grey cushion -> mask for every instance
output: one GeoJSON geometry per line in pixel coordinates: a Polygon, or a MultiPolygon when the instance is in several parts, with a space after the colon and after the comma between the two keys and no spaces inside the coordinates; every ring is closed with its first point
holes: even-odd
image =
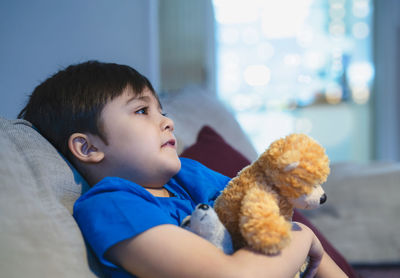
{"type": "Polygon", "coordinates": [[[87,254],[85,244],[78,227],[71,214],[74,202],[88,186],[82,177],[65,161],[51,144],[32,128],[28,122],[21,120],[10,121],[0,118],[0,235],[0,268],[2,277],[95,277],[88,264],[87,254]]]}
{"type": "Polygon", "coordinates": [[[400,193],[399,189],[400,173],[400,163],[378,162],[362,163],[345,162],[332,164],[332,172],[324,186],[329,200],[320,209],[303,212],[321,231],[324,235],[346,258],[350,263],[359,264],[398,264],[400,260],[400,238],[399,234],[400,224],[398,215],[400,211],[400,193]]]}
{"type": "Polygon", "coordinates": [[[216,94],[197,86],[191,86],[176,92],[171,92],[160,96],[164,112],[167,112],[169,117],[174,120],[175,126],[174,133],[178,141],[178,152],[180,153],[186,148],[190,146],[196,142],[197,135],[203,126],[207,125],[218,131],[227,142],[234,147],[249,160],[252,161],[257,158],[257,154],[249,139],[245,134],[233,115],[229,110],[218,98],[216,94]]]}

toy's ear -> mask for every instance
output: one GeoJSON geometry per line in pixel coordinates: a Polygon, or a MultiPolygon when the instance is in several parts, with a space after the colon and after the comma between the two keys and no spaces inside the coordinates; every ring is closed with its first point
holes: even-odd
{"type": "Polygon", "coordinates": [[[190,227],[190,220],[191,216],[189,215],[185,217],[180,226],[184,228],[185,228],[189,229],[190,227]]]}
{"type": "Polygon", "coordinates": [[[285,171],[283,172],[288,172],[293,170],[299,166],[297,165],[301,164],[297,161],[295,162],[293,162],[289,164],[283,169],[285,171]]]}
{"type": "Polygon", "coordinates": [[[104,159],[104,153],[99,150],[93,143],[87,135],[82,133],[73,133],[70,137],[68,141],[68,146],[71,152],[79,161],[89,163],[97,163],[104,159]]]}

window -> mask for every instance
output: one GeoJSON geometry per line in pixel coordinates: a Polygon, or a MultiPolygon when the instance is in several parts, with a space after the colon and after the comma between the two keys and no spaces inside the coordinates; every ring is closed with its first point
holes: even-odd
{"type": "Polygon", "coordinates": [[[374,71],[372,62],[371,31],[372,3],[368,0],[245,0],[213,0],[216,19],[217,63],[217,90],[220,98],[231,107],[241,125],[260,154],[273,140],[294,132],[303,132],[313,137],[326,147],[328,155],[332,161],[355,160],[363,161],[371,158],[370,100],[374,71]]]}

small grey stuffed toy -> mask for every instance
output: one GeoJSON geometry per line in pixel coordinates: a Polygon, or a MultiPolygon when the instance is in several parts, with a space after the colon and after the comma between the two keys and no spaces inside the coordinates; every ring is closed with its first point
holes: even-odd
{"type": "Polygon", "coordinates": [[[186,217],[181,224],[181,228],[182,227],[196,234],[209,241],[217,247],[227,254],[232,254],[234,250],[231,237],[229,233],[225,227],[220,221],[216,213],[213,208],[206,204],[198,204],[192,214],[186,217]]]}

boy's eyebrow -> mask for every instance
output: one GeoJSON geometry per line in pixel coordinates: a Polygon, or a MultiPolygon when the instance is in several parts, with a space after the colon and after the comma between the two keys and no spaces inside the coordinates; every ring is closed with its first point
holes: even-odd
{"type": "Polygon", "coordinates": [[[134,95],[136,96],[133,96],[126,101],[126,105],[127,105],[131,102],[135,100],[141,100],[146,102],[150,102],[150,97],[148,96],[140,96],[134,95]]]}
{"type": "MultiPolygon", "coordinates": [[[[133,96],[127,100],[125,104],[127,105],[131,102],[135,100],[143,101],[149,103],[151,102],[151,97],[144,95],[137,95],[133,96]]],[[[157,99],[158,106],[162,111],[162,107],[161,104],[157,99]]]]}

